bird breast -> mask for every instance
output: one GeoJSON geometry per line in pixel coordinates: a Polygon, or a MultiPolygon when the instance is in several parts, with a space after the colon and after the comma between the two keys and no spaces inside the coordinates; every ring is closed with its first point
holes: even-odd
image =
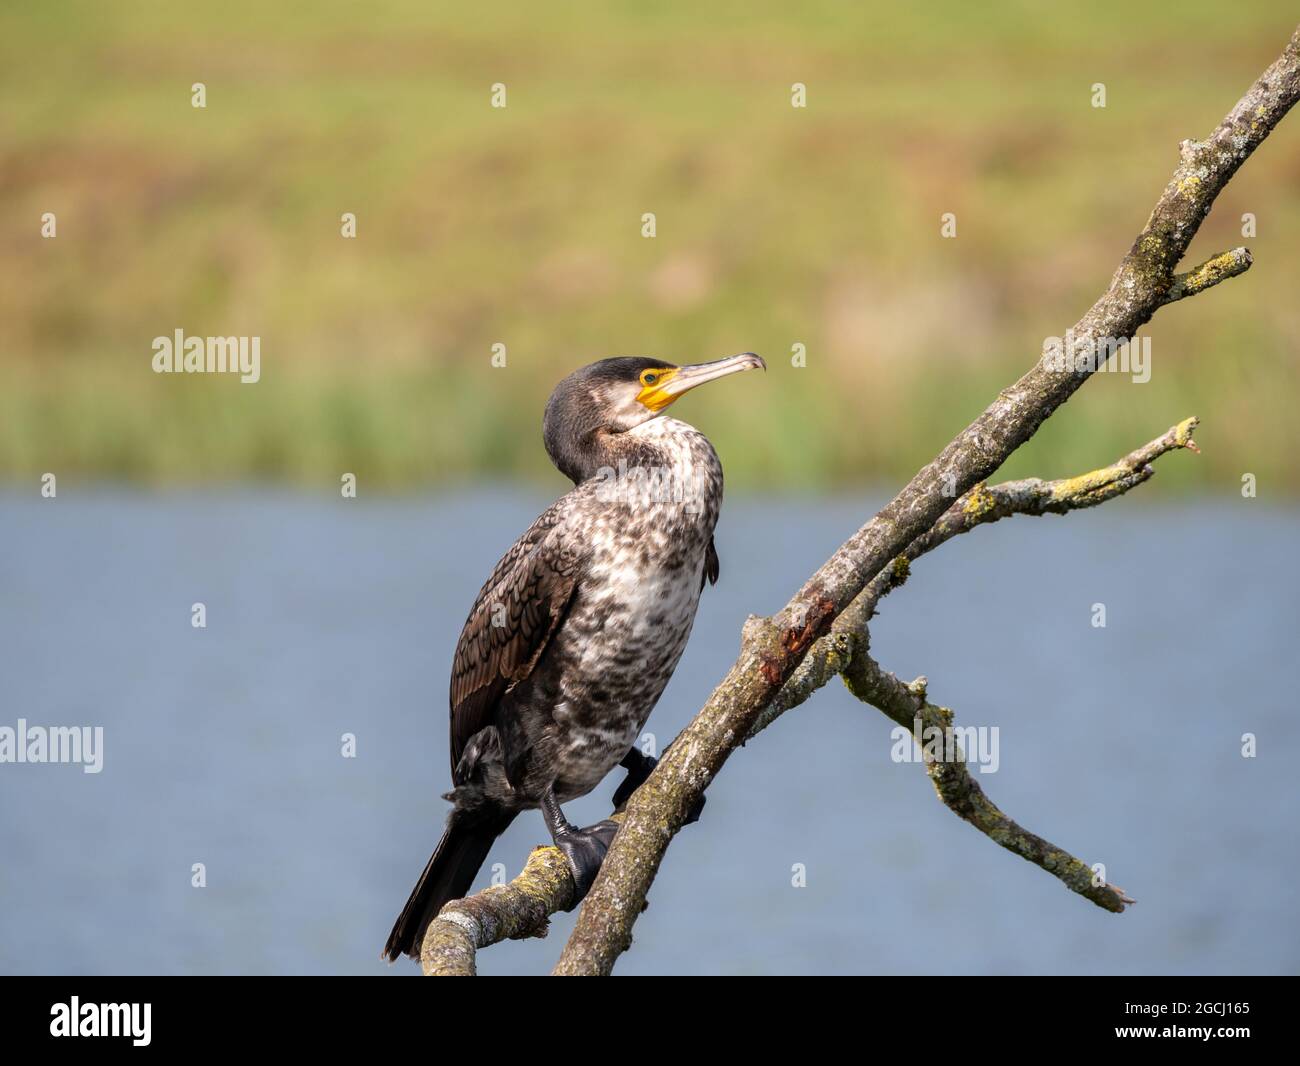
{"type": "MultiPolygon", "coordinates": [[[[618,491],[592,497],[580,510],[589,554],[575,599],[557,637],[556,661],[563,664],[555,720],[559,775],[557,793],[579,795],[593,787],[631,748],[676,667],[688,639],[700,596],[705,554],[716,523],[722,488],[720,464],[708,440],[686,423],[660,418],[623,436],[639,435],[633,446],[656,451],[657,483],[637,474],[616,475],[624,483],[618,491]]],[[[638,454],[628,469],[646,469],[646,454],[638,454]]]]}

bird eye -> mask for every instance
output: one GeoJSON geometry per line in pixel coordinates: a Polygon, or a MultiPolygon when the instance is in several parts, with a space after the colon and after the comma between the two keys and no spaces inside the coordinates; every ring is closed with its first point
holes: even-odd
{"type": "Polygon", "coordinates": [[[651,372],[645,372],[641,378],[643,385],[653,385],[657,380],[657,375],[651,372]]]}

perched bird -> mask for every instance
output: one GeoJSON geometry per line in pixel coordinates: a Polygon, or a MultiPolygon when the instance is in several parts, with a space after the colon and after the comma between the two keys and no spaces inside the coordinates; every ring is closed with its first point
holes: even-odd
{"type": "Polygon", "coordinates": [[[716,582],[720,567],[712,539],[723,493],[723,472],[716,452],[703,433],[663,413],[678,397],[701,384],[766,364],[757,355],[749,353],[684,368],[644,358],[612,358],[581,368],[559,383],[546,405],[543,432],[549,458],[576,486],[544,512],[501,558],[477,596],[455,649],[450,690],[451,811],[444,832],[389,936],[383,956],[418,955],[424,931],[446,902],[466,895],[493,842],[523,809],[541,808],[553,842],[568,859],[580,899],[590,887],[618,827],[610,820],[579,830],[566,819],[560,805],[590,792],[617,765],[630,771],[614,800],[627,797],[655,765],[633,745],[671,676],[687,643],[704,582],[716,582]]]}

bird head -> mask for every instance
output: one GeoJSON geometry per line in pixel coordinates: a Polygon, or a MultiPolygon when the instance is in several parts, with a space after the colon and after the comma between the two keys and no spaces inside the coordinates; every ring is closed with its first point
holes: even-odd
{"type": "Polygon", "coordinates": [[[700,385],[742,371],[766,367],[764,361],[755,353],[746,353],[687,367],[636,356],[604,359],[577,370],[559,383],[548,400],[544,420],[544,438],[547,449],[556,466],[576,483],[590,476],[599,465],[600,435],[623,433],[660,415],[682,395],[700,385]]]}

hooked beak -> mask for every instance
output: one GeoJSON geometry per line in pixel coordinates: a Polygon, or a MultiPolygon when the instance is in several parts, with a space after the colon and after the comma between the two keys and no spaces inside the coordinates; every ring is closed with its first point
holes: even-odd
{"type": "Polygon", "coordinates": [[[676,368],[661,381],[657,388],[644,390],[641,400],[647,407],[657,411],[667,406],[683,394],[700,385],[732,374],[753,369],[767,369],[764,360],[755,353],[744,353],[710,362],[676,368]]]}

